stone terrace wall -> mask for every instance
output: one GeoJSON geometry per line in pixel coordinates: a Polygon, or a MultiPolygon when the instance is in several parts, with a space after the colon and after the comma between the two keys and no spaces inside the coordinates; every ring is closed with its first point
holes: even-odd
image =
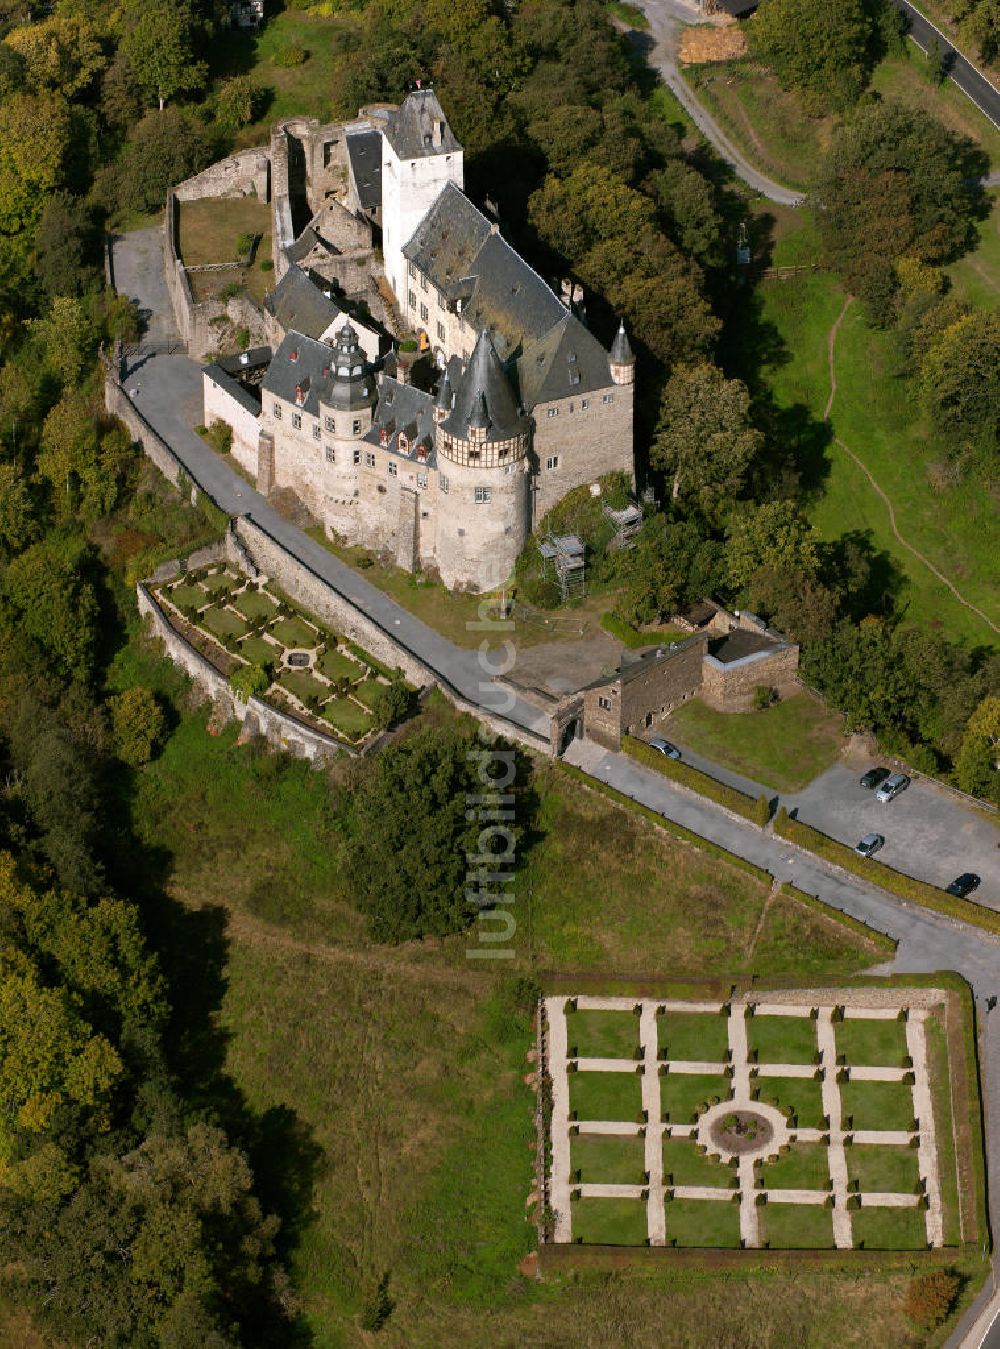
{"type": "Polygon", "coordinates": [[[353,756],[355,752],[331,738],[322,735],[290,716],[254,697],[245,704],[234,695],[223,675],[171,625],[148,590],[140,584],[136,589],[140,616],[149,622],[153,635],[162,642],[169,657],[188,674],[195,686],[229,717],[242,722],[248,733],[261,735],[275,748],[312,760],[331,758],[342,752],[353,756]]]}

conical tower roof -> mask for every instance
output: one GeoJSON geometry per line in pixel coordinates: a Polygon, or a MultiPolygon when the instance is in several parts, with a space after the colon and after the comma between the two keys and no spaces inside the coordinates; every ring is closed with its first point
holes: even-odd
{"type": "Polygon", "coordinates": [[[441,410],[448,411],[451,409],[453,398],[452,387],[446,370],[440,382],[439,388],[436,396],[434,406],[441,410]]]}
{"type": "Polygon", "coordinates": [[[488,332],[484,329],[480,334],[467,369],[457,384],[454,401],[450,414],[442,424],[445,431],[457,439],[467,439],[469,428],[487,431],[487,440],[508,440],[527,431],[527,421],[519,410],[512,388],[488,332]]]}
{"type": "Polygon", "coordinates": [[[373,368],[359,344],[357,330],[346,319],[334,337],[329,390],[323,401],[340,410],[353,410],[373,405],[376,395],[375,381],[373,368]]]}
{"type": "Polygon", "coordinates": [[[624,327],[624,322],[620,321],[619,328],[614,338],[610,352],[610,360],[612,364],[621,365],[634,364],[635,358],[624,327]]]}

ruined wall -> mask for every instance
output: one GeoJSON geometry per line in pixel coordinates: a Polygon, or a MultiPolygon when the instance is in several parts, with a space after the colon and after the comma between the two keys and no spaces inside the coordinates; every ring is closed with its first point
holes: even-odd
{"type": "Polygon", "coordinates": [[[782,698],[790,696],[798,689],[797,678],[799,651],[797,646],[785,646],[752,655],[726,665],[711,656],[705,658],[701,696],[706,703],[720,711],[735,712],[752,710],[754,688],[774,686],[782,698]]]}
{"type": "Polygon", "coordinates": [[[266,203],[270,197],[270,158],[268,149],[262,146],[248,149],[212,165],[200,173],[177,185],[174,191],[179,200],[185,201],[216,197],[236,197],[254,195],[266,203]]]}

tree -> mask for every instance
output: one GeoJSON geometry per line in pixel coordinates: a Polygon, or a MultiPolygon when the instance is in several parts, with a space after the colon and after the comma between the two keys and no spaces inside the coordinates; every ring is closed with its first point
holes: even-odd
{"type": "Polygon", "coordinates": [[[735,590],[748,586],[758,572],[765,568],[781,572],[792,572],[813,578],[818,572],[818,551],[815,537],[811,527],[792,501],[779,501],[737,508],[727,529],[726,566],[730,586],[735,590]]]}
{"type": "Polygon", "coordinates": [[[95,243],[95,230],[90,206],[78,197],[60,189],[47,198],[33,236],[33,268],[46,291],[52,297],[78,295],[98,274],[90,259],[95,243]]]}
{"type": "Polygon", "coordinates": [[[120,46],[141,87],[148,96],[156,97],[161,113],[167,101],[179,93],[197,91],[203,86],[207,72],[206,64],[194,59],[195,18],[188,0],[163,0],[151,6],[140,0],[131,0],[126,13],[126,25],[120,46]]]}
{"type": "Polygon", "coordinates": [[[249,75],[241,75],[225,80],[219,87],[215,97],[216,118],[220,125],[233,133],[252,122],[259,113],[264,101],[264,92],[249,75]]]}
{"type": "Polygon", "coordinates": [[[411,693],[402,679],[394,679],[389,683],[380,685],[373,700],[372,713],[375,727],[380,730],[386,729],[405,718],[409,713],[411,702],[411,693]]]}
{"type": "Polygon", "coordinates": [[[53,661],[58,673],[68,679],[88,680],[92,670],[99,609],[97,595],[89,575],[91,557],[89,545],[78,534],[53,532],[11,560],[0,586],[0,595],[26,635],[34,639],[53,661]]]}
{"type": "Polygon", "coordinates": [[[14,29],[4,41],[24,60],[26,81],[36,90],[53,90],[70,99],[84,91],[106,64],[96,30],[79,14],[56,14],[39,23],[25,25],[14,29]]]}
{"type": "Polygon", "coordinates": [[[120,426],[103,424],[101,410],[94,406],[92,396],[78,389],[71,389],[60,398],[43,421],[40,453],[37,459],[38,475],[49,483],[53,502],[59,515],[70,516],[77,510],[87,520],[97,519],[115,507],[126,472],[134,459],[132,441],[120,426]]]}
{"type": "Polygon", "coordinates": [[[161,113],[149,113],[131,129],[120,164],[110,166],[100,174],[99,188],[108,206],[147,211],[162,206],[170,187],[209,165],[216,151],[212,134],[184,109],[169,108],[161,113]]]}
{"type": "Polygon", "coordinates": [[[962,789],[972,794],[1000,803],[1000,696],[988,695],[978,706],[969,719],[956,761],[956,776],[962,789]]]}
{"type": "Polygon", "coordinates": [[[960,318],[942,332],[930,347],[922,361],[919,378],[921,398],[936,430],[952,444],[981,442],[995,463],[998,455],[997,445],[1000,438],[1000,314],[994,311],[977,310],[960,318]]]}
{"type": "Polygon", "coordinates": [[[860,104],[838,127],[821,164],[812,195],[826,256],[851,289],[865,300],[875,320],[885,323],[892,313],[892,303],[898,283],[894,263],[906,256],[927,263],[940,263],[956,256],[973,241],[973,223],[982,196],[974,182],[986,171],[984,158],[969,142],[958,137],[925,112],[888,100],[860,104]]]}
{"type": "Polygon", "coordinates": [[[784,88],[798,90],[808,111],[818,113],[849,106],[862,93],[872,62],[872,46],[875,33],[869,6],[862,0],[762,0],[747,30],[752,52],[769,65],[784,88]]]}
{"type": "Polygon", "coordinates": [[[113,737],[117,754],[128,765],[138,767],[150,761],[161,740],[164,729],[164,718],[162,709],[154,694],[145,687],[132,687],[109,699],[113,737]]]}
{"type": "Polygon", "coordinates": [[[230,676],[229,681],[230,688],[242,702],[247,702],[252,697],[260,697],[266,692],[272,681],[270,672],[262,666],[253,664],[238,667],[230,676]]]}
{"type": "Polygon", "coordinates": [[[936,1270],[913,1278],[908,1287],[904,1306],[906,1316],[923,1330],[934,1330],[946,1320],[961,1290],[961,1281],[958,1275],[949,1270],[936,1270]]]}
{"type": "Polygon", "coordinates": [[[46,196],[60,183],[66,146],[69,139],[70,119],[68,106],[61,96],[52,93],[30,94],[16,93],[0,104],[0,233],[15,236],[33,229],[41,213],[46,196]]]}
{"type": "Polygon", "coordinates": [[[36,533],[37,523],[33,506],[25,475],[15,464],[0,463],[0,548],[16,552],[23,548],[36,533]]]}
{"type": "Polygon", "coordinates": [[[714,542],[704,539],[693,521],[672,521],[662,514],[656,514],[645,522],[632,548],[619,556],[619,573],[624,583],[624,589],[616,605],[616,613],[627,622],[637,626],[668,617],[687,604],[713,592],[717,586],[719,570],[719,547],[714,542]]]}
{"type": "Polygon", "coordinates": [[[717,367],[705,362],[675,370],[664,389],[656,433],[650,452],[651,463],[665,473],[670,481],[670,496],[675,509],[692,512],[711,524],[718,523],[724,510],[739,496],[753,461],[763,448],[763,435],[749,423],[750,395],[740,380],[727,380],[717,367]]]}
{"type": "Polygon", "coordinates": [[[839,603],[837,593],[814,576],[766,565],[754,573],[750,583],[749,602],[752,609],[766,618],[784,633],[800,643],[815,642],[829,635],[837,618],[839,603]]]}
{"type": "MultiPolygon", "coordinates": [[[[504,871],[504,862],[524,825],[525,799],[509,779],[511,768],[520,776],[517,750],[506,746],[484,749],[469,731],[422,731],[383,750],[346,801],[346,865],[357,905],[367,916],[372,937],[380,942],[401,942],[429,935],[441,936],[466,928],[476,913],[476,872],[504,871]],[[471,803],[490,791],[490,779],[504,784],[500,790],[516,799],[509,809],[514,818],[497,833],[499,826],[480,823],[471,803]],[[501,838],[512,847],[504,849],[496,866],[491,868],[485,854],[493,852],[492,841],[501,838]],[[479,764],[487,765],[481,777],[479,764]]],[[[492,888],[503,893],[502,883],[492,888]]]]}
{"type": "Polygon", "coordinates": [[[48,312],[43,318],[30,321],[29,327],[41,352],[44,363],[65,388],[76,385],[93,358],[95,343],[95,335],[81,300],[70,296],[55,296],[52,301],[48,312]]]}

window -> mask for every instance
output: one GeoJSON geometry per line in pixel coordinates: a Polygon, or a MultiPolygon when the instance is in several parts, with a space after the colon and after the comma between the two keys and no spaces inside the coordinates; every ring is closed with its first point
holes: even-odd
{"type": "Polygon", "coordinates": [[[365,452],[365,464],[369,467],[374,468],[376,464],[376,455],[372,452],[365,452]]]}
{"type": "Polygon", "coordinates": [[[598,696],[598,705],[601,709],[610,711],[612,706],[611,699],[603,696],[598,696]]]}
{"type": "Polygon", "coordinates": [[[410,290],[408,292],[408,307],[412,309],[416,308],[416,296],[414,291],[410,290]]]}
{"type": "Polygon", "coordinates": [[[352,424],[352,434],[357,435],[361,435],[362,424],[360,419],[353,419],[352,424]]]}
{"type": "Polygon", "coordinates": [[[421,302],[420,309],[420,317],[422,322],[426,323],[429,317],[429,313],[427,305],[421,302]]]}
{"type": "Polygon", "coordinates": [[[575,386],[580,384],[581,378],[579,372],[571,372],[570,377],[570,384],[575,386]]]}
{"type": "Polygon", "coordinates": [[[275,419],[280,420],[282,416],[282,412],[280,404],[274,402],[273,407],[273,415],[275,419]]]}
{"type": "Polygon", "coordinates": [[[359,465],[361,461],[361,453],[360,449],[356,448],[353,451],[353,464],[359,465]]]}
{"type": "Polygon", "coordinates": [[[293,413],[292,418],[292,427],[297,430],[301,428],[302,420],[301,415],[297,413],[293,413]]]}
{"type": "Polygon", "coordinates": [[[418,489],[426,489],[428,485],[428,475],[425,473],[420,473],[418,472],[416,476],[416,482],[418,489]]]}
{"type": "Polygon", "coordinates": [[[582,399],[580,405],[582,410],[587,410],[589,407],[589,399],[582,399]]]}
{"type": "Polygon", "coordinates": [[[426,291],[428,287],[428,284],[426,275],[422,274],[420,278],[420,285],[422,290],[426,291]]]}
{"type": "Polygon", "coordinates": [[[408,267],[408,274],[410,278],[415,278],[416,274],[415,266],[413,262],[409,260],[408,267]]]}
{"type": "Polygon", "coordinates": [[[449,480],[446,475],[441,474],[439,480],[440,492],[447,494],[449,490],[449,480]]]}
{"type": "Polygon", "coordinates": [[[437,334],[439,341],[446,341],[446,330],[444,324],[438,320],[437,325],[437,334]]]}
{"type": "Polygon", "coordinates": [[[320,442],[322,433],[319,421],[313,426],[312,431],[313,439],[320,442]]]}
{"type": "Polygon", "coordinates": [[[547,457],[546,464],[546,468],[550,470],[557,469],[559,465],[559,455],[552,455],[547,457]]]}
{"type": "Polygon", "coordinates": [[[388,476],[393,477],[397,477],[397,464],[391,459],[388,464],[388,476]]]}
{"type": "Polygon", "coordinates": [[[481,457],[481,453],[479,449],[470,449],[468,452],[468,463],[478,463],[481,457]]]}
{"type": "Polygon", "coordinates": [[[558,408],[550,408],[547,412],[547,418],[553,418],[558,415],[558,408]]]}
{"type": "Polygon", "coordinates": [[[325,419],[325,427],[326,431],[332,434],[335,433],[335,424],[333,416],[327,416],[325,419]]]}
{"type": "Polygon", "coordinates": [[[327,462],[331,463],[335,463],[335,450],[333,446],[327,445],[325,448],[325,457],[327,462]]]}
{"type": "Polygon", "coordinates": [[[476,504],[485,504],[491,502],[491,488],[484,486],[477,486],[474,490],[474,499],[476,504]]]}
{"type": "Polygon", "coordinates": [[[613,393],[607,393],[602,396],[602,402],[605,404],[610,404],[614,402],[614,397],[613,393]]]}

